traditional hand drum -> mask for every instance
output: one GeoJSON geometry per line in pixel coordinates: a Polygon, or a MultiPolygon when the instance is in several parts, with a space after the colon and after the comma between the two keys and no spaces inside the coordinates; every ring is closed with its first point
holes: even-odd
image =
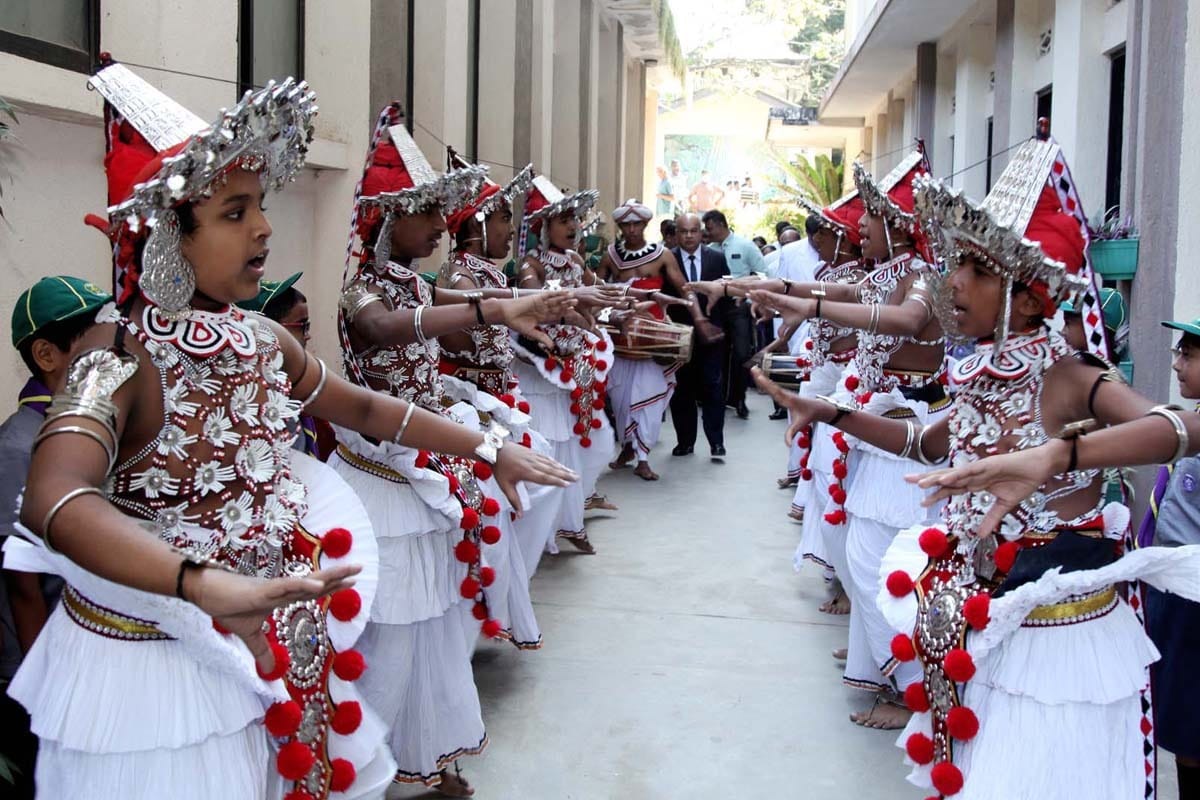
{"type": "Polygon", "coordinates": [[[624,330],[609,327],[616,355],[635,360],[653,359],[662,364],[680,363],[688,361],[691,355],[693,329],[689,326],[638,316],[628,322],[624,330]]]}
{"type": "Polygon", "coordinates": [[[798,365],[796,356],[785,353],[765,353],[763,357],[761,369],[771,380],[781,386],[791,389],[798,389],[802,381],[807,375],[807,367],[802,367],[798,365]]]}

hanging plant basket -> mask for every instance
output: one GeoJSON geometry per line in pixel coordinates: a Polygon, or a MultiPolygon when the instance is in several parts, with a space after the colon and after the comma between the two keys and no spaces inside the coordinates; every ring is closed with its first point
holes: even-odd
{"type": "Polygon", "coordinates": [[[1137,266],[1139,246],[1139,238],[1104,240],[1093,241],[1090,246],[1090,254],[1093,268],[1104,280],[1130,280],[1134,278],[1137,266]]]}

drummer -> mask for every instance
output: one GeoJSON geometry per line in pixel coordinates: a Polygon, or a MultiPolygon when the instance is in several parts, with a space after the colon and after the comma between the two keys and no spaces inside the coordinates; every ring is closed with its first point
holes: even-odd
{"type": "MultiPolygon", "coordinates": [[[[649,454],[658,441],[663,419],[675,387],[675,375],[683,361],[660,364],[648,354],[642,356],[630,351],[650,342],[649,336],[638,337],[638,322],[636,318],[624,326],[625,347],[618,347],[608,383],[608,393],[616,423],[616,431],[621,450],[616,460],[609,465],[613,469],[626,468],[636,459],[635,475],[647,481],[659,480],[649,463],[649,454]]],[[[630,199],[612,212],[612,217],[621,234],[603,255],[596,271],[597,277],[611,283],[621,284],[640,299],[653,299],[663,303],[684,302],[660,293],[666,280],[683,295],[684,278],[673,255],[660,243],[646,243],[645,232],[652,215],[651,209],[635,199],[630,199]]],[[[657,305],[639,313],[644,320],[656,321],[661,326],[667,326],[661,307],[657,305]]],[[[663,330],[664,336],[653,336],[654,345],[668,344],[670,330],[663,330]]],[[[690,341],[690,330],[685,330],[687,336],[680,341],[690,341]]]]}

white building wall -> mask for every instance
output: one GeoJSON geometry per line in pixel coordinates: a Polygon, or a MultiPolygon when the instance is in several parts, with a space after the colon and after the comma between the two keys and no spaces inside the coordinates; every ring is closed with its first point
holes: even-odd
{"type": "MultiPolygon", "coordinates": [[[[1185,81],[1183,115],[1184,146],[1179,156],[1180,179],[1179,183],[1177,255],[1174,261],[1175,280],[1174,311],[1173,319],[1200,319],[1200,270],[1195,269],[1195,255],[1200,249],[1200,228],[1194,221],[1200,218],[1200,194],[1195,189],[1200,180],[1200,148],[1187,145],[1195,140],[1194,133],[1189,138],[1189,132],[1200,130],[1200,35],[1191,34],[1200,30],[1200,3],[1193,2],[1188,5],[1187,19],[1188,31],[1184,77],[1185,81]]],[[[1182,403],[1176,383],[1172,381],[1173,401],[1182,403]]]]}

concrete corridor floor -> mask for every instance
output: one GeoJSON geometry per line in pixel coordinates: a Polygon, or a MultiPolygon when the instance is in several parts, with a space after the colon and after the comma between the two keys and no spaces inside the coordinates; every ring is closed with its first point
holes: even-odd
{"type": "MultiPolygon", "coordinates": [[[[850,723],[846,715],[870,703],[866,694],[843,687],[830,651],[845,644],[845,620],[816,611],[826,591],[818,573],[810,566],[797,576],[791,562],[800,527],[785,518],[791,495],[776,488],[775,479],[785,472],[784,423],[767,420],[771,403],[755,394],[748,422],[727,414],[725,463],[711,462],[703,439],[690,458],[671,457],[675,439],[669,418],[651,460],[662,480],[647,484],[625,470],[601,477],[600,488],[621,510],[587,524],[598,554],[545,556],[531,586],[545,645],[541,651],[523,653],[499,642],[480,645],[474,668],[491,745],[484,755],[459,762],[482,800],[705,800],[721,798],[905,799],[925,796],[906,783],[895,733],[865,730],[850,723]]],[[[428,797],[427,791],[396,787],[388,797],[428,797]]]]}

